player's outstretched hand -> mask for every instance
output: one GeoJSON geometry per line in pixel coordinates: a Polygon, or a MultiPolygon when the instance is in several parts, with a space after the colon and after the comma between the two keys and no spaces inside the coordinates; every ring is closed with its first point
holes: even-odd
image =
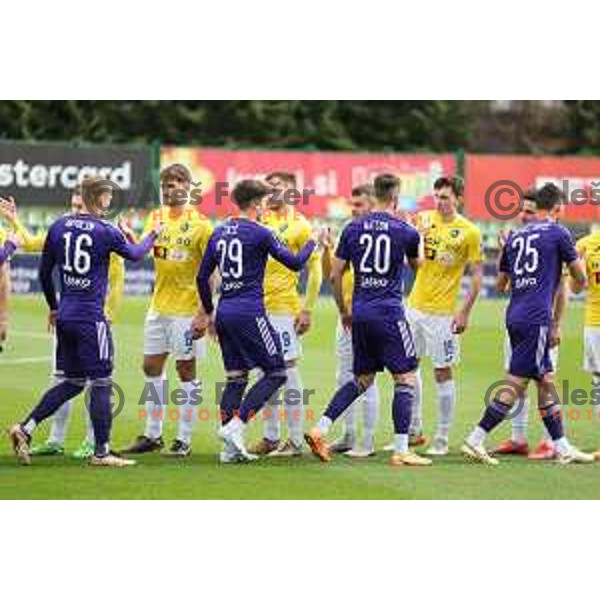
{"type": "Polygon", "coordinates": [[[195,340],[199,339],[205,336],[208,330],[211,323],[211,320],[209,316],[202,312],[198,312],[193,319],[191,327],[192,331],[192,338],[195,340]]]}
{"type": "Polygon", "coordinates": [[[306,310],[302,310],[296,318],[294,325],[296,333],[300,336],[306,333],[311,327],[312,319],[310,311],[306,310]]]}
{"type": "Polygon", "coordinates": [[[12,223],[16,220],[17,214],[17,209],[15,201],[11,195],[7,197],[0,197],[0,216],[4,217],[8,221],[12,223]]]}
{"type": "Polygon", "coordinates": [[[56,327],[57,311],[50,311],[48,317],[48,332],[53,333],[54,333],[56,327]]]}
{"type": "Polygon", "coordinates": [[[549,346],[551,349],[555,347],[560,345],[561,341],[561,327],[557,324],[553,324],[550,330],[549,337],[549,346]]]}
{"type": "Polygon", "coordinates": [[[22,245],[22,241],[21,237],[17,234],[13,232],[10,232],[7,236],[7,240],[11,242],[17,248],[18,248],[22,245]]]}
{"type": "Polygon", "coordinates": [[[133,230],[133,209],[130,209],[126,214],[119,219],[118,224],[119,228],[132,244],[135,240],[135,233],[133,230]]]}
{"type": "Polygon", "coordinates": [[[165,226],[164,222],[160,221],[153,225],[152,231],[158,236],[163,230],[165,226]]]}
{"type": "Polygon", "coordinates": [[[321,247],[326,248],[332,248],[334,244],[333,236],[330,228],[326,226],[317,230],[317,241],[321,247]]]}
{"type": "Polygon", "coordinates": [[[468,321],[467,317],[464,312],[461,311],[454,316],[452,324],[452,329],[453,333],[461,335],[467,328],[468,326],[468,321]]]}
{"type": "Polygon", "coordinates": [[[352,318],[351,314],[347,313],[346,313],[341,316],[341,321],[343,328],[347,331],[351,331],[352,325],[352,318]]]}
{"type": "Polygon", "coordinates": [[[498,243],[499,249],[502,250],[506,244],[506,242],[510,233],[510,229],[503,229],[499,230],[497,239],[498,243]]]}

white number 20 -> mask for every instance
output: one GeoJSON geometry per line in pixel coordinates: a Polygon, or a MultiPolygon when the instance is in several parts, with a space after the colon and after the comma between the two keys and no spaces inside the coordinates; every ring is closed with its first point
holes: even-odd
{"type": "Polygon", "coordinates": [[[372,262],[375,272],[382,275],[387,274],[390,268],[391,250],[391,241],[389,235],[383,234],[378,236],[374,239],[373,235],[365,233],[359,237],[359,244],[366,247],[360,262],[360,273],[373,273],[373,268],[367,263],[372,262]]]}

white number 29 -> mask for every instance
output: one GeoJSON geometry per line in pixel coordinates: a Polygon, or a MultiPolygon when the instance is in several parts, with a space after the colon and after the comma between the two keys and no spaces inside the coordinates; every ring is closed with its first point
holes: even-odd
{"type": "Polygon", "coordinates": [[[219,268],[222,276],[226,278],[231,277],[237,279],[241,277],[243,273],[243,260],[242,243],[237,237],[230,240],[220,239],[217,243],[216,249],[220,257],[220,264],[219,268]],[[228,261],[227,267],[226,260],[228,261]]]}

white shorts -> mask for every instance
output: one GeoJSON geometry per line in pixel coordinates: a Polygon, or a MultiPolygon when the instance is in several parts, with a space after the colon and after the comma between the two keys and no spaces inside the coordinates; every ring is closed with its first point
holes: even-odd
{"type": "Polygon", "coordinates": [[[584,326],[584,371],[592,373],[600,373],[600,327],[590,326],[584,326]]]}
{"type": "Polygon", "coordinates": [[[268,317],[273,327],[279,336],[285,361],[295,360],[301,357],[302,353],[301,343],[295,329],[295,317],[290,315],[275,315],[269,314],[268,317]]]}
{"type": "MultiPolygon", "coordinates": [[[[510,366],[512,351],[510,340],[508,333],[505,334],[504,347],[505,371],[508,373],[510,366]]],[[[558,370],[559,358],[559,346],[555,346],[549,350],[549,354],[553,369],[553,373],[558,370]]]]}
{"type": "Polygon", "coordinates": [[[336,330],[336,384],[340,387],[353,380],[354,376],[353,371],[353,349],[351,332],[347,330],[342,326],[341,321],[338,320],[336,330]]]}
{"type": "Polygon", "coordinates": [[[416,353],[419,358],[426,356],[431,358],[434,368],[443,368],[457,365],[460,357],[460,351],[459,336],[453,333],[452,328],[453,316],[429,314],[412,308],[406,308],[406,316],[414,338],[416,353]]]}
{"type": "Polygon", "coordinates": [[[192,340],[191,325],[192,317],[180,317],[164,316],[154,313],[148,313],[144,325],[144,355],[171,354],[175,360],[191,360],[195,358],[204,358],[206,354],[206,339],[192,340]]]}

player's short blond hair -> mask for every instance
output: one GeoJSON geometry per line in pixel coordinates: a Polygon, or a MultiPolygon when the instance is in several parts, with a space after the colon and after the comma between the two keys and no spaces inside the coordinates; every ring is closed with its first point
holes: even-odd
{"type": "Polygon", "coordinates": [[[182,164],[176,163],[168,166],[162,169],[160,173],[160,178],[161,182],[174,179],[188,183],[192,181],[191,173],[189,168],[182,164]]]}

